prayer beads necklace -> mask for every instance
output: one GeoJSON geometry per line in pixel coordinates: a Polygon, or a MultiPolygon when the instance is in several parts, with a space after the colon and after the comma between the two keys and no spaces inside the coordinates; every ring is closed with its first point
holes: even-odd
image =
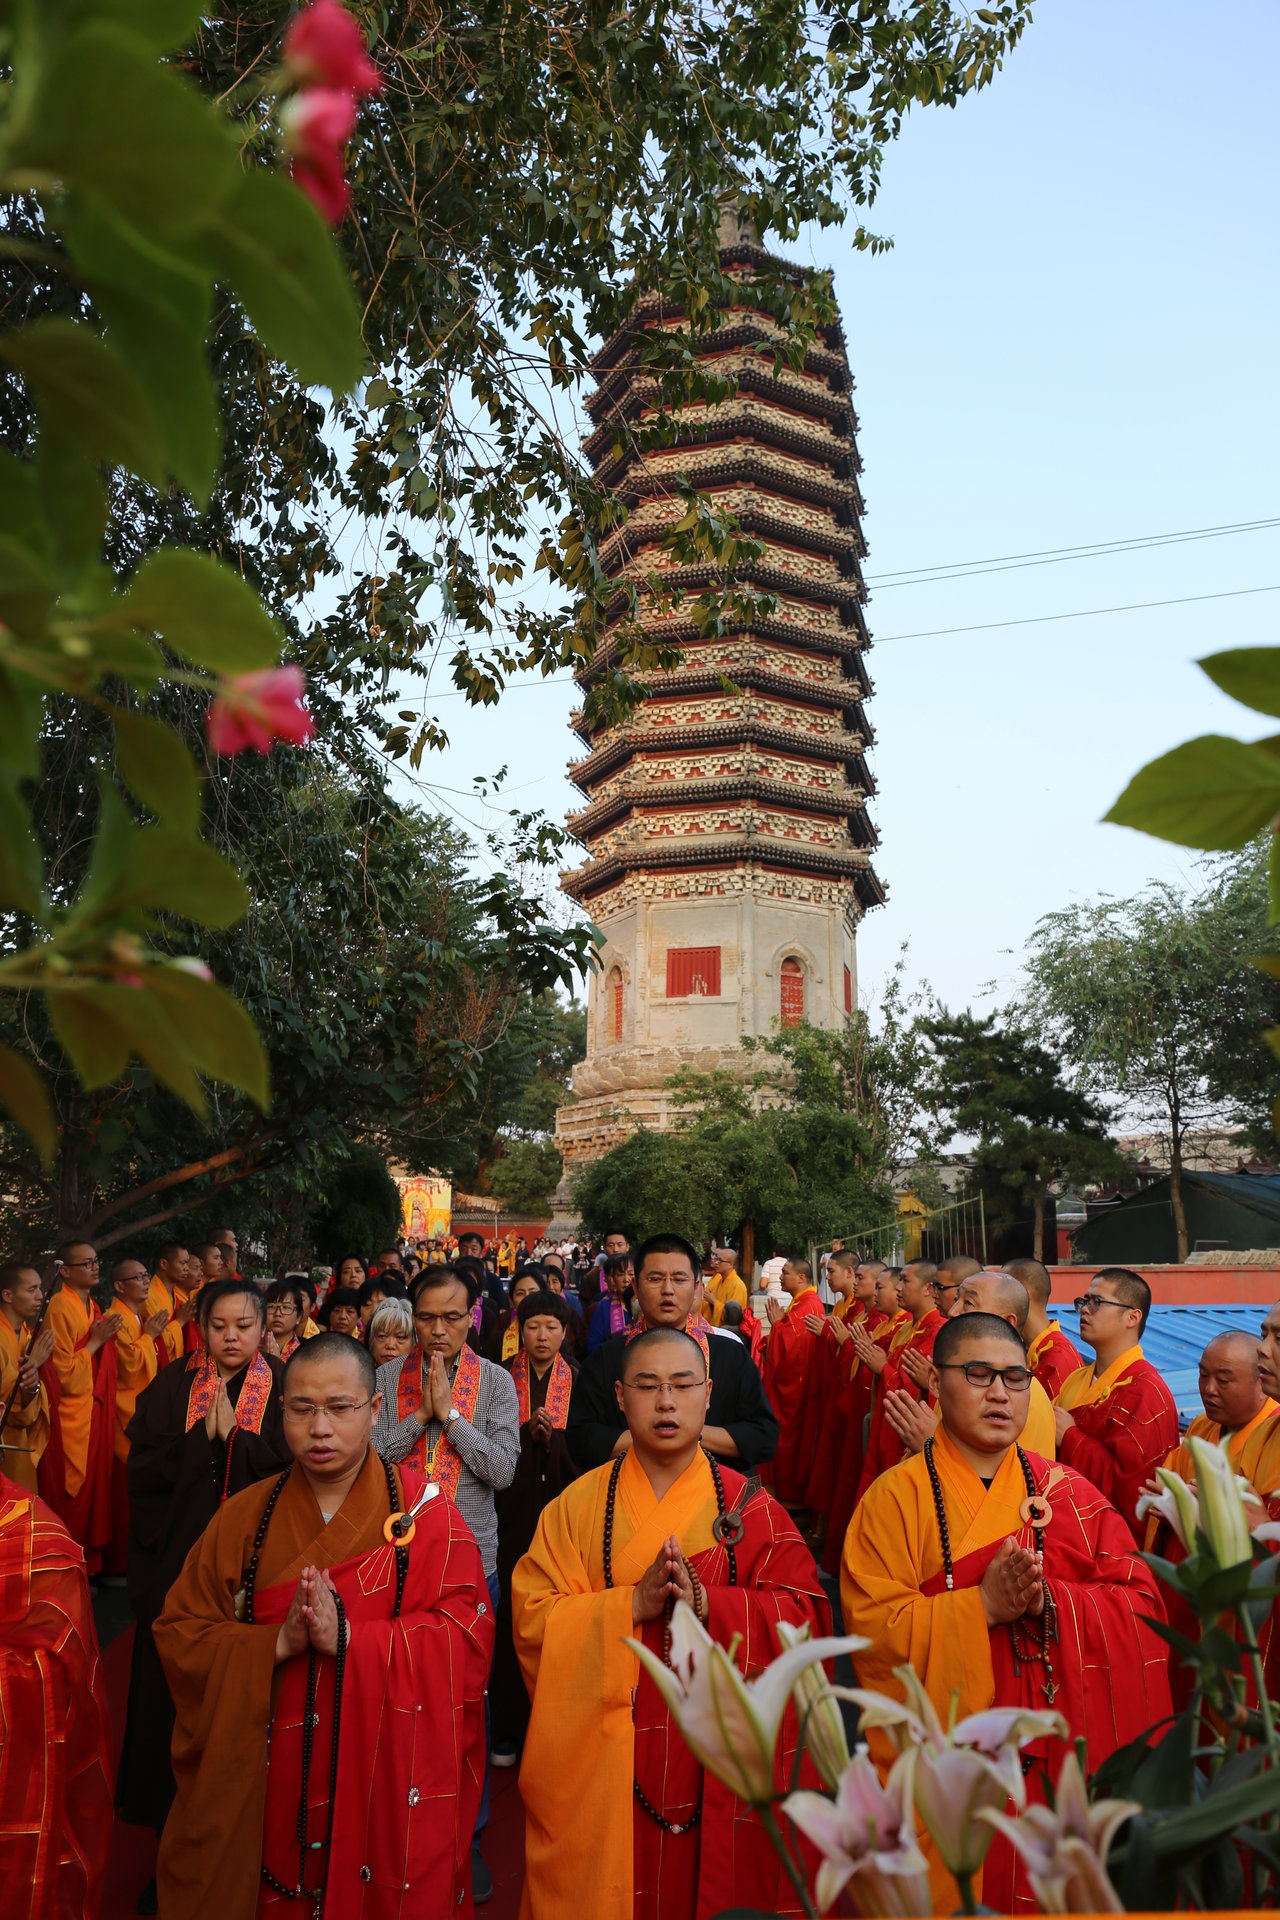
{"type": "MultiPolygon", "coordinates": [[[[713,1525],[713,1534],[726,1553],[728,1564],[728,1585],[737,1585],[737,1567],[735,1547],[742,1539],[744,1529],[740,1516],[727,1514],[723,1484],[718,1463],[708,1452],[706,1457],[712,1473],[717,1503],[717,1518],[713,1525]]],[[[633,1772],[633,1793],[643,1811],[666,1832],[677,1837],[696,1828],[702,1820],[704,1777],[700,1774],[698,1802],[685,1822],[672,1822],[650,1801],[633,1772]]],[[[603,1568],[606,1589],[613,1590],[612,1549],[617,1488],[626,1455],[622,1454],[615,1459],[608,1484],[604,1525],[603,1568]]],[[[664,1608],[662,1659],[670,1667],[672,1602],[669,1598],[664,1608]]],[[[702,1584],[692,1567],[684,1561],[694,1593],[695,1609],[701,1615],[702,1584]]]]}
{"type": "MultiPolygon", "coordinates": [[[[289,1887],[273,1875],[264,1862],[260,1873],[270,1888],[284,1898],[311,1901],[314,1920],[322,1920],[335,1813],[341,1712],[345,1672],[347,1625],[344,1603],[335,1590],[333,1595],[337,1619],[337,1629],[327,1825],[324,1838],[314,1849],[323,1853],[324,1867],[319,1885],[313,1889],[303,1885],[307,1851],[307,1792],[310,1776],[314,1730],[319,1717],[316,1711],[318,1664],[314,1646],[308,1648],[308,1669],[302,1726],[301,1786],[296,1829],[299,1847],[298,1885],[289,1887]]],[[[244,1581],[244,1620],[255,1625],[254,1598],[260,1557],[274,1508],[291,1472],[288,1468],[276,1479],[261,1517],[244,1581]]],[[[393,1618],[399,1618],[408,1568],[408,1551],[396,1528],[399,1506],[393,1468],[383,1459],[390,1505],[397,1573],[393,1618]]]]}
{"type": "MultiPolygon", "coordinates": [[[[1043,1607],[1040,1619],[1040,1643],[1034,1646],[1022,1621],[1008,1623],[1016,1670],[1034,1660],[1042,1661],[1045,1670],[1044,1693],[1051,1705],[1058,1691],[1050,1654],[1050,1644],[1057,1636],[1056,1609],[1049,1587],[1045,1581],[1043,1607]]],[[[925,1444],[923,1451],[937,1517],[947,1593],[954,1592],[954,1570],[941,1483],[934,1460],[934,1441],[932,1437],[925,1444]]],[[[1037,1492],[1031,1464],[1019,1444],[1016,1450],[1027,1491],[1027,1499],[1022,1510],[1024,1515],[1029,1514],[1038,1556],[1043,1564],[1046,1526],[1052,1512],[1047,1503],[1037,1492]]]]}

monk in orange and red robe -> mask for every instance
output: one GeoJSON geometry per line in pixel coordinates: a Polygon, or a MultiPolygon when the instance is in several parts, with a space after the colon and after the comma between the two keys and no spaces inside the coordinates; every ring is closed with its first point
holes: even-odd
{"type": "MultiPolygon", "coordinates": [[[[932,1368],[942,1424],[923,1450],[876,1480],[857,1506],[845,1543],[840,1589],[845,1630],[872,1641],[854,1660],[860,1687],[903,1698],[895,1669],[908,1664],[918,1674],[943,1724],[994,1707],[1052,1708],[1066,1718],[1068,1740],[1050,1736],[1026,1750],[1028,1797],[1042,1799],[1041,1767],[1054,1779],[1074,1740],[1084,1740],[1087,1776],[1118,1748],[1159,1724],[1170,1712],[1166,1645],[1146,1619],[1165,1619],[1159,1584],[1134,1549],[1130,1532],[1107,1500],[1081,1476],[1020,1446],[1032,1379],[1021,1337],[1007,1320],[973,1312],[948,1320],[933,1346],[932,1368]]],[[[1037,1905],[1006,1841],[996,1837],[976,1891],[986,1908],[999,1912],[1037,1911],[1037,1905]]],[[[936,1913],[954,1912],[960,1903],[957,1886],[923,1833],[936,1913]]],[[[872,1733],[872,1754],[883,1767],[891,1758],[883,1734],[872,1733]]]]}
{"type": "Polygon", "coordinates": [[[177,1712],[172,1757],[178,1792],[160,1844],[159,1911],[178,1920],[284,1920],[315,1911],[370,1920],[439,1920],[470,1907],[470,1845],[484,1773],[483,1702],[493,1643],[493,1621],[479,1550],[453,1503],[437,1489],[384,1463],[370,1444],[380,1402],[373,1363],[364,1345],[344,1335],[321,1335],[299,1347],[287,1365],[283,1387],[284,1431],[294,1462],[284,1474],[248,1488],[224,1504],[192,1550],[153,1630],[177,1712]]]}
{"type": "Polygon", "coordinates": [[[818,1428],[805,1494],[805,1504],[823,1523],[829,1518],[843,1441],[847,1411],[845,1396],[853,1353],[849,1343],[852,1327],[862,1323],[875,1281],[869,1272],[863,1286],[863,1297],[859,1297],[859,1263],[856,1253],[840,1248],[828,1258],[826,1281],[837,1298],[823,1328],[818,1391],[820,1407],[818,1428]]]}
{"type": "Polygon", "coordinates": [[[844,1538],[856,1501],[879,1373],[863,1357],[868,1343],[877,1356],[887,1356],[891,1345],[898,1336],[905,1339],[912,1324],[911,1317],[898,1303],[898,1270],[878,1263],[868,1263],[873,1274],[872,1301],[861,1323],[850,1331],[852,1354],[843,1445],[835,1482],[821,1567],[832,1579],[839,1576],[844,1538]],[[856,1333],[865,1336],[865,1342],[853,1337],[856,1333]]]}
{"type": "MultiPolygon", "coordinates": [[[[694,1608],[708,1633],[753,1677],[784,1649],[779,1624],[808,1625],[816,1638],[829,1632],[830,1613],[804,1542],[779,1504],[728,1467],[714,1465],[700,1445],[710,1391],[704,1354],[687,1333],[661,1326],[628,1345],[618,1391],[631,1443],[625,1452],[574,1482],[542,1514],[532,1546],[512,1576],[515,1643],[533,1703],[519,1784],[526,1814],[524,1920],[684,1920],[737,1907],[792,1915],[800,1910],[758,1818],[700,1766],[672,1724],[662,1697],[626,1642],[629,1635],[660,1654],[671,1607],[679,1599],[694,1608]],[[718,1538],[712,1529],[722,1511],[729,1517],[718,1538]]],[[[776,1759],[778,1786],[789,1783],[798,1730],[790,1713],[776,1759]]]]}
{"type": "Polygon", "coordinates": [[[0,1408],[0,1468],[32,1495],[38,1491],[38,1469],[48,1446],[51,1431],[49,1394],[40,1371],[53,1353],[53,1333],[47,1326],[33,1336],[33,1327],[40,1314],[45,1296],[38,1271],[19,1262],[0,1268],[0,1408]]]}
{"type": "Polygon", "coordinates": [[[0,1905],[7,1920],[95,1920],[100,1911],[112,1826],[110,1727],[83,1553],[46,1504],[0,1473],[0,1905]]]}
{"type": "Polygon", "coordinates": [[[877,1382],[867,1445],[858,1491],[859,1500],[876,1477],[903,1458],[902,1440],[884,1415],[887,1394],[904,1390],[920,1400],[927,1396],[922,1374],[932,1354],[934,1342],[944,1322],[933,1290],[939,1269],[931,1262],[920,1260],[909,1263],[903,1270],[898,1290],[901,1308],[912,1317],[909,1331],[892,1341],[877,1382]]]}
{"type": "Polygon", "coordinates": [[[1049,1306],[1053,1281],[1046,1266],[1032,1257],[1017,1257],[1006,1262],[1002,1270],[1018,1280],[1026,1291],[1030,1305],[1026,1326],[1023,1330],[1031,1368],[1050,1400],[1054,1400],[1068,1377],[1084,1365],[1083,1356],[1062,1330],[1060,1323],[1050,1317],[1049,1306]]]}
{"type": "Polygon", "coordinates": [[[790,1302],[786,1308],[771,1298],[767,1306],[771,1329],[765,1351],[762,1385],[779,1423],[780,1435],[773,1458],[762,1471],[762,1477],[785,1507],[802,1508],[820,1425],[821,1405],[822,1347],[825,1313],[807,1260],[788,1260],[781,1275],[781,1285],[790,1302]]]}
{"type": "Polygon", "coordinates": [[[1080,1472],[1114,1503],[1140,1546],[1147,1530],[1135,1512],[1144,1487],[1180,1439],[1176,1404],[1160,1373],[1144,1359],[1139,1341],[1150,1311],[1151,1292],[1141,1277],[1125,1267],[1099,1270],[1078,1305],[1082,1340],[1094,1350],[1094,1362],[1068,1377],[1055,1401],[1059,1459],[1080,1472]]]}
{"type": "Polygon", "coordinates": [[[77,1240],[60,1248],[53,1292],[45,1322],[54,1334],[53,1356],[44,1376],[49,1393],[53,1437],[45,1461],[53,1455],[60,1472],[43,1475],[40,1489],[85,1553],[88,1572],[97,1573],[112,1536],[112,1470],[114,1455],[117,1365],[115,1339],[122,1317],[115,1309],[103,1315],[92,1295],[100,1267],[93,1246],[77,1240]]]}

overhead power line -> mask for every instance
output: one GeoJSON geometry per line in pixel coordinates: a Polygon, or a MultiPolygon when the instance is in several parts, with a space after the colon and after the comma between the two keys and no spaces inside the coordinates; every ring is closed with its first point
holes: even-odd
{"type": "Polygon", "coordinates": [[[987,574],[1045,566],[1195,542],[1280,527],[1280,515],[1250,521],[1086,544],[1077,546],[902,569],[865,576],[867,585],[880,593],[899,587],[939,584],[950,580],[980,577],[987,574]]]}
{"type": "Polygon", "coordinates": [[[874,641],[875,646],[895,641],[990,631],[1012,627],[1094,617],[1131,611],[1176,606],[1280,591],[1280,582],[1272,585],[1103,607],[991,622],[881,636],[874,641]]]}

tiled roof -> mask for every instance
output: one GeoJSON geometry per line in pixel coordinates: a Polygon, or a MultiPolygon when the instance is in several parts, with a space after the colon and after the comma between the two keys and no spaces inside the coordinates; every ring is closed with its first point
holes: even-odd
{"type": "MultiPolygon", "coordinates": [[[[1205,1347],[1215,1336],[1231,1330],[1243,1330],[1256,1335],[1264,1310],[1255,1303],[1214,1305],[1153,1305],[1142,1342],[1144,1357],[1159,1370],[1174,1396],[1183,1428],[1193,1416],[1203,1411],[1198,1392],[1198,1364],[1205,1347]]],[[[1090,1356],[1079,1337],[1076,1311],[1054,1305],[1051,1312],[1088,1361],[1090,1356]]]]}

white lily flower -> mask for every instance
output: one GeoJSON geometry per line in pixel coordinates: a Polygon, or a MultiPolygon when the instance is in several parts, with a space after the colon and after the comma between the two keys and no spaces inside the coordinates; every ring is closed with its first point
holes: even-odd
{"type": "Polygon", "coordinates": [[[1196,1495],[1199,1507],[1200,1525],[1219,1568],[1227,1569],[1251,1560],[1250,1520],[1243,1493],[1246,1483],[1237,1475],[1229,1453],[1229,1442],[1214,1444],[1200,1437],[1192,1437],[1186,1443],[1196,1466],[1196,1495]]]}
{"type": "Polygon", "coordinates": [[[679,1601],[671,1619],[671,1668],[635,1639],[627,1639],[658,1688],[681,1735],[699,1763],[731,1789],[738,1798],[758,1805],[770,1801],[774,1793],[774,1754],[782,1721],[798,1674],[815,1663],[863,1648],[867,1641],[856,1637],[804,1640],[779,1656],[753,1681],[746,1681],[730,1652],[712,1639],[689,1607],[679,1601]]]}
{"type": "Polygon", "coordinates": [[[846,1887],[850,1886],[858,1911],[892,1918],[928,1914],[932,1908],[927,1863],[918,1845],[912,1814],[913,1752],[900,1756],[883,1784],[874,1763],[861,1749],[842,1774],[834,1798],[808,1791],[794,1792],[783,1803],[783,1811],[823,1856],[814,1887],[815,1902],[821,1912],[829,1912],[846,1887]]]}
{"type": "Polygon", "coordinates": [[[1160,1494],[1142,1494],[1136,1509],[1136,1516],[1139,1522],[1153,1512],[1170,1527],[1185,1553],[1191,1554],[1196,1551],[1196,1532],[1201,1523],[1200,1509],[1195,1490],[1177,1472],[1161,1467],[1156,1469],[1156,1477],[1162,1486],[1160,1494]]]}
{"type": "Polygon", "coordinates": [[[1106,1855],[1119,1827],[1142,1808],[1137,1802],[1102,1800],[1089,1804],[1076,1753],[1070,1751],[1064,1758],[1057,1785],[1053,1810],[1042,1804],[1031,1805],[1016,1818],[991,1808],[981,1810],[977,1818],[1006,1835],[1023,1861],[1040,1909],[1048,1913],[1089,1912],[1123,1912],[1123,1906],[1105,1870],[1106,1855]]]}
{"type": "MultiPolygon", "coordinates": [[[[824,1782],[834,1790],[851,1761],[837,1690],[830,1687],[820,1666],[812,1664],[803,1669],[793,1684],[792,1697],[804,1731],[805,1744],[824,1782]]],[[[808,1625],[800,1627],[780,1621],[777,1628],[779,1638],[786,1649],[805,1643],[811,1635],[808,1625]]],[[[850,1641],[850,1651],[860,1651],[871,1643],[864,1638],[857,1637],[850,1641]]]]}

